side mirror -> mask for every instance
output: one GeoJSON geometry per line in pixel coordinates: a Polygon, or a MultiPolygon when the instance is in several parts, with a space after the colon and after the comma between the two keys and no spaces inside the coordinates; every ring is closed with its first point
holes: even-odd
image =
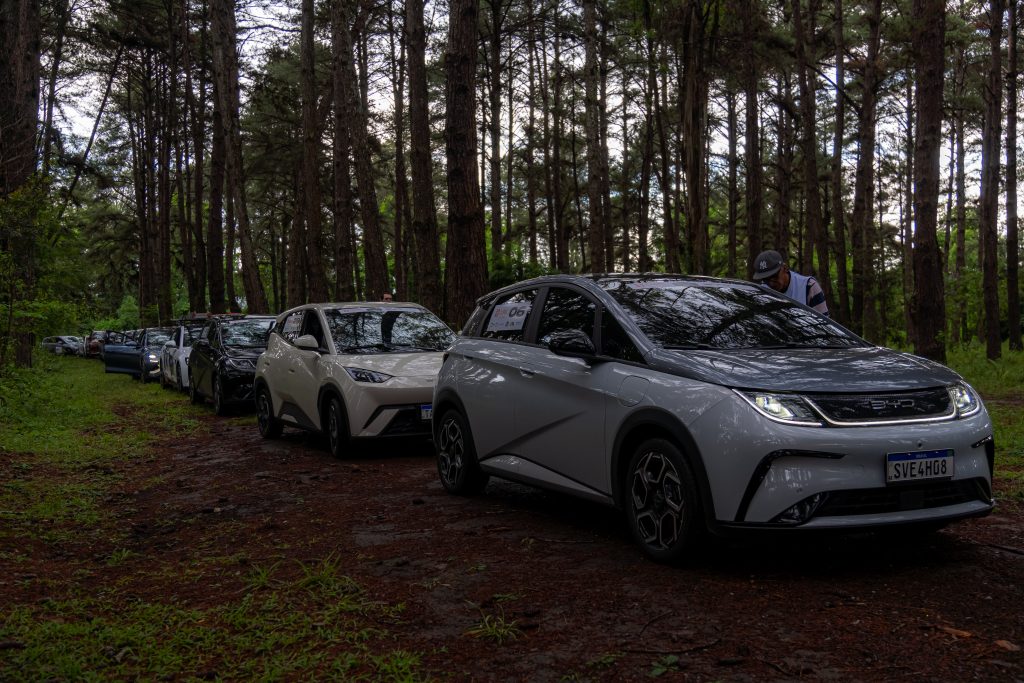
{"type": "Polygon", "coordinates": [[[294,343],[297,348],[305,350],[319,351],[320,347],[315,337],[307,334],[297,337],[294,343]]]}
{"type": "Polygon", "coordinates": [[[596,355],[596,349],[590,337],[579,329],[571,329],[553,333],[549,338],[548,349],[557,355],[582,359],[588,361],[592,361],[596,355]]]}
{"type": "Polygon", "coordinates": [[[172,340],[169,341],[164,344],[164,348],[171,350],[173,350],[177,348],[177,347],[176,343],[172,340]]]}

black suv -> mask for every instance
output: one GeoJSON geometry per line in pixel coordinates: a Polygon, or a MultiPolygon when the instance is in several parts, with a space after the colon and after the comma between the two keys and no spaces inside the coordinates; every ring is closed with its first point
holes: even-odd
{"type": "Polygon", "coordinates": [[[256,360],[266,347],[269,333],[275,322],[275,317],[266,315],[232,315],[211,318],[195,340],[189,358],[189,394],[192,403],[199,403],[210,397],[217,415],[225,415],[230,406],[253,401],[253,383],[256,360]]]}

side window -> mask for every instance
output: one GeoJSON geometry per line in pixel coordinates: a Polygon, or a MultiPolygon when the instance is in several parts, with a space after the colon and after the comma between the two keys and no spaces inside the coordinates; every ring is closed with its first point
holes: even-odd
{"type": "Polygon", "coordinates": [[[537,289],[517,292],[499,299],[493,308],[481,334],[483,338],[497,339],[509,341],[524,341],[525,328],[537,294],[537,289]]]}
{"type": "Polygon", "coordinates": [[[280,325],[278,332],[284,339],[290,343],[294,343],[295,339],[300,335],[300,331],[302,327],[303,318],[304,311],[298,311],[291,314],[284,319],[280,325]]]}
{"type": "Polygon", "coordinates": [[[618,321],[608,310],[604,308],[601,319],[601,348],[600,353],[605,356],[632,362],[643,362],[643,357],[618,321]]]}
{"type": "Polygon", "coordinates": [[[462,330],[461,334],[464,336],[475,336],[479,329],[481,323],[486,314],[491,302],[489,299],[479,303],[474,311],[469,318],[462,330]]]}
{"type": "Polygon", "coordinates": [[[219,333],[219,326],[215,323],[211,323],[208,328],[208,340],[210,344],[213,348],[220,348],[219,333]]]}
{"type": "Polygon", "coordinates": [[[323,349],[327,347],[324,332],[318,316],[314,310],[308,309],[303,317],[304,322],[301,335],[312,335],[317,341],[319,347],[323,349]]]}
{"type": "Polygon", "coordinates": [[[551,335],[556,332],[574,329],[581,330],[593,339],[596,305],[582,294],[572,290],[564,288],[555,287],[550,289],[546,298],[540,320],[537,335],[539,343],[545,345],[549,343],[551,335]]]}

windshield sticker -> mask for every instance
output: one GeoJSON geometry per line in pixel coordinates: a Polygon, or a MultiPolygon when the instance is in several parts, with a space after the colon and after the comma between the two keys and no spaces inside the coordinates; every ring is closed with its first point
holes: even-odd
{"type": "Polygon", "coordinates": [[[486,332],[511,331],[521,331],[532,307],[532,303],[528,302],[526,303],[508,303],[500,304],[495,307],[487,326],[486,332]]]}

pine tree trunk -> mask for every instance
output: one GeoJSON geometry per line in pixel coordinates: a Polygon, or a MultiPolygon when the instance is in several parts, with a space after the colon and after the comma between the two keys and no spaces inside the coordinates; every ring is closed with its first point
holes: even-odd
{"type": "Polygon", "coordinates": [[[880,42],[881,0],[872,0],[869,12],[865,16],[869,31],[867,57],[861,79],[862,98],[859,115],[857,137],[858,151],[851,232],[853,244],[853,298],[852,323],[854,331],[862,334],[871,341],[879,341],[875,291],[874,253],[875,249],[874,210],[874,150],[876,139],[877,84],[880,79],[878,59],[880,42]]]}
{"type": "Polygon", "coordinates": [[[445,318],[459,329],[472,311],[476,300],[487,288],[486,252],[484,242],[484,227],[476,169],[477,144],[475,118],[477,27],[479,16],[479,0],[450,0],[448,40],[445,62],[446,88],[446,153],[448,172],[449,233],[446,252],[447,277],[445,318]]]}
{"type": "Polygon", "coordinates": [[[1009,0],[1007,53],[1008,57],[1007,90],[1006,191],[1007,236],[1006,241],[1007,262],[1006,266],[1007,288],[1007,306],[1009,345],[1010,350],[1019,351],[1023,350],[1021,327],[1021,312],[1019,282],[1019,230],[1017,206],[1017,164],[1018,78],[1018,0],[1009,0]]]}
{"type": "Polygon", "coordinates": [[[426,43],[423,0],[406,0],[406,30],[408,49],[410,133],[412,189],[412,230],[415,241],[416,254],[414,269],[421,304],[433,311],[440,311],[442,307],[442,296],[437,222],[434,195],[429,120],[429,106],[425,60],[426,43]]]}
{"type": "MultiPolygon", "coordinates": [[[[317,115],[318,91],[315,72],[314,9],[314,0],[302,0],[301,17],[300,51],[302,91],[302,181],[304,204],[306,261],[308,268],[304,269],[308,284],[308,295],[311,301],[322,302],[328,300],[328,290],[322,254],[321,197],[319,162],[321,132],[317,115]]],[[[294,304],[305,303],[297,300],[294,304]]]]}
{"type": "Polygon", "coordinates": [[[1004,7],[1003,0],[991,0],[989,7],[989,42],[990,52],[986,86],[983,91],[985,103],[985,115],[982,133],[981,182],[979,205],[979,229],[981,237],[982,259],[982,280],[984,315],[984,337],[987,357],[992,361],[1001,357],[1000,317],[998,294],[998,224],[1000,165],[1002,82],[1001,48],[1004,7]]]}
{"type": "Polygon", "coordinates": [[[214,313],[224,313],[226,309],[226,285],[224,275],[224,229],[223,224],[225,163],[225,147],[223,122],[221,114],[218,93],[218,82],[213,81],[214,99],[212,122],[212,141],[210,167],[210,189],[207,252],[207,261],[209,285],[210,311],[214,313]]]}
{"type": "Polygon", "coordinates": [[[334,129],[333,149],[334,213],[335,273],[335,298],[340,301],[350,301],[356,298],[354,279],[355,252],[353,248],[353,202],[351,186],[349,155],[351,147],[348,113],[348,96],[344,81],[348,78],[345,59],[350,58],[350,50],[342,37],[342,27],[348,20],[344,8],[349,0],[333,0],[331,8],[332,33],[331,31],[334,129]]]}
{"type": "Polygon", "coordinates": [[[224,128],[226,167],[226,186],[231,195],[231,206],[237,219],[237,234],[241,253],[242,267],[242,276],[248,311],[252,313],[267,313],[269,309],[256,258],[254,246],[252,242],[246,195],[239,117],[240,102],[236,23],[233,2],[229,0],[211,0],[214,78],[219,81],[218,92],[221,98],[220,111],[224,128]]]}
{"type": "MultiPolygon", "coordinates": [[[[356,179],[360,201],[360,211],[362,222],[366,285],[366,293],[369,299],[379,300],[386,291],[390,291],[387,272],[387,265],[379,214],[379,206],[374,181],[374,174],[368,144],[367,103],[355,86],[360,83],[356,71],[353,33],[345,16],[347,3],[343,0],[339,36],[339,56],[342,73],[340,83],[345,94],[343,101],[343,114],[350,122],[350,142],[355,162],[356,179]]],[[[348,7],[349,17],[354,8],[348,7]]]]}
{"type": "Polygon", "coordinates": [[[836,68],[835,132],[833,145],[832,174],[833,229],[836,265],[836,275],[835,315],[841,324],[849,326],[851,320],[849,296],[846,233],[846,211],[844,202],[843,175],[843,156],[845,136],[845,47],[842,0],[834,0],[834,33],[836,68]]]}
{"type": "Polygon", "coordinates": [[[829,264],[827,230],[822,216],[817,157],[818,153],[816,101],[817,91],[816,75],[812,71],[816,56],[807,52],[814,49],[811,42],[816,29],[816,17],[819,10],[819,0],[809,0],[806,18],[803,13],[802,0],[793,0],[793,18],[796,31],[796,53],[801,103],[803,170],[807,217],[806,226],[809,236],[815,247],[817,258],[816,278],[831,309],[833,302],[829,264]]]}
{"type": "Polygon", "coordinates": [[[600,118],[598,92],[598,64],[597,55],[596,0],[583,0],[583,14],[585,57],[584,74],[585,98],[585,113],[587,184],[589,227],[589,253],[591,266],[595,273],[603,269],[604,259],[604,223],[602,211],[600,153],[600,118]]]}
{"type": "Polygon", "coordinates": [[[915,353],[941,362],[945,362],[945,304],[942,262],[937,239],[938,197],[941,172],[939,154],[942,141],[942,100],[945,63],[945,0],[914,0],[912,41],[916,71],[916,137],[914,155],[914,210],[915,222],[913,262],[914,268],[914,298],[912,326],[915,353]]]}
{"type": "MultiPolygon", "coordinates": [[[[753,49],[749,49],[744,52],[742,81],[745,95],[745,141],[744,160],[746,180],[745,202],[748,257],[744,270],[749,278],[752,274],[754,261],[764,246],[762,228],[762,179],[761,138],[759,126],[759,114],[758,91],[759,79],[758,58],[753,49]]],[[[744,0],[742,8],[742,32],[748,45],[752,45],[760,22],[760,0],[744,0]]],[[[786,245],[776,245],[784,249],[786,245]]]]}

